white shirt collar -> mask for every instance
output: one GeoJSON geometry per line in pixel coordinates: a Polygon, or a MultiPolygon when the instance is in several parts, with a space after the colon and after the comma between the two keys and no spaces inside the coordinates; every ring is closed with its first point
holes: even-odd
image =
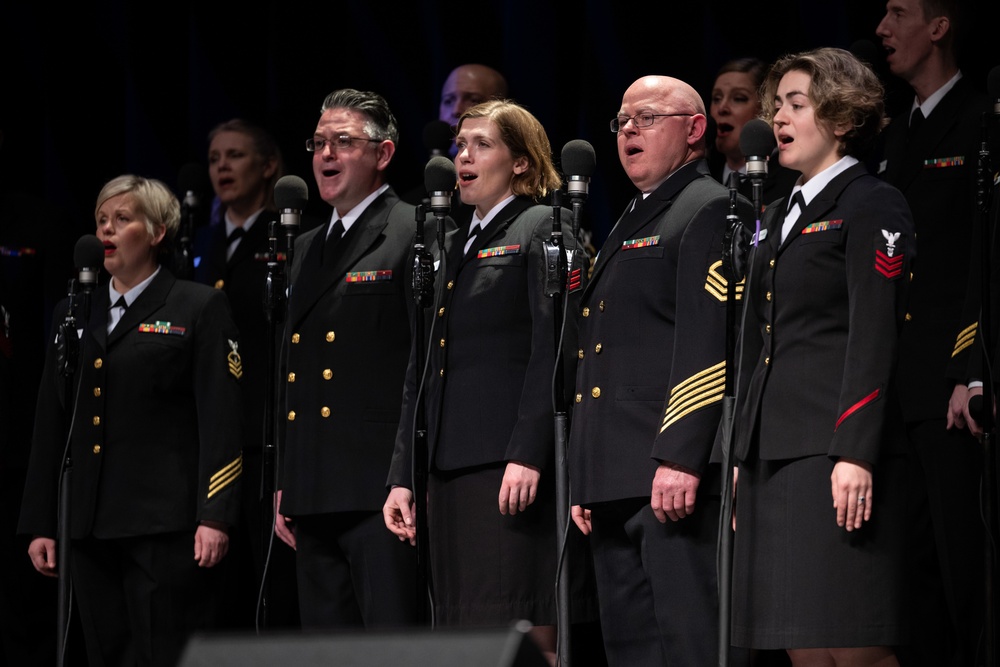
{"type": "Polygon", "coordinates": [[[923,104],[919,104],[915,95],[912,106],[911,104],[910,117],[915,109],[919,108],[923,115],[927,119],[943,98],[956,84],[962,77],[961,71],[958,71],[951,79],[924,100],[923,104]]]}
{"type": "Polygon", "coordinates": [[[345,234],[362,214],[370,204],[389,188],[389,184],[386,183],[374,191],[353,208],[344,215],[340,215],[335,207],[326,234],[328,235],[332,229],[334,224],[338,218],[342,222],[345,234]]]}

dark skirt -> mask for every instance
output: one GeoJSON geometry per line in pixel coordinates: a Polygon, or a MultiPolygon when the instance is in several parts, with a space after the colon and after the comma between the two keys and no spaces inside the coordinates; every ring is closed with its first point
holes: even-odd
{"type": "Polygon", "coordinates": [[[823,455],[791,460],[748,462],[740,465],[736,503],[737,526],[734,551],[732,639],[734,645],[762,649],[859,647],[898,645],[902,639],[902,597],[905,538],[905,460],[902,456],[888,457],[873,471],[873,510],[871,520],[850,533],[836,525],[836,511],[833,507],[830,476],[835,462],[823,455]]]}
{"type": "MultiPolygon", "coordinates": [[[[428,527],[431,549],[430,556],[435,603],[436,623],[442,626],[507,626],[512,620],[525,619],[536,625],[555,625],[557,621],[555,594],[557,551],[554,481],[551,473],[543,472],[535,502],[524,511],[513,516],[499,514],[498,497],[506,462],[469,469],[431,473],[428,485],[428,527]]],[[[590,555],[579,531],[570,525],[570,539],[571,615],[574,623],[596,619],[596,604],[590,555]]]]}

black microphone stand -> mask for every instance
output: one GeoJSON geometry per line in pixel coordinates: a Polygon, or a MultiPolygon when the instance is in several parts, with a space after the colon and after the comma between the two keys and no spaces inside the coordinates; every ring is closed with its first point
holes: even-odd
{"type": "MultiPolygon", "coordinates": [[[[71,443],[76,394],[74,384],[81,349],[77,318],[77,280],[72,278],[69,282],[67,311],[64,321],[58,326],[57,343],[59,369],[64,381],[64,406],[72,406],[65,424],[66,441],[60,475],[57,527],[57,559],[59,574],[56,640],[57,638],[57,665],[65,665],[66,639],[68,635],[69,617],[72,586],[70,561],[72,462],[71,443]]],[[[89,311],[89,295],[85,291],[83,313],[89,311]]]]}
{"type": "Polygon", "coordinates": [[[556,582],[558,659],[561,667],[570,667],[569,651],[571,628],[569,596],[569,578],[563,565],[566,558],[565,539],[570,523],[569,482],[567,455],[567,408],[565,398],[565,377],[562,353],[562,336],[565,318],[564,306],[568,272],[561,223],[561,191],[557,189],[552,191],[551,199],[553,228],[550,238],[544,245],[546,261],[546,276],[545,295],[553,299],[555,365],[553,371],[552,395],[554,416],[556,523],[560,547],[556,582]]]}
{"type": "Polygon", "coordinates": [[[177,238],[177,249],[174,258],[174,272],[177,279],[192,280],[194,275],[193,238],[196,225],[196,209],[190,192],[182,202],[182,213],[177,238]]]}
{"type": "Polygon", "coordinates": [[[992,373],[992,360],[991,271],[991,227],[989,218],[990,202],[990,174],[989,124],[992,116],[989,112],[983,112],[981,126],[981,145],[978,155],[976,204],[974,226],[978,224],[981,234],[981,311],[979,329],[986,344],[984,350],[982,379],[983,383],[983,396],[989,399],[985,401],[981,419],[983,434],[982,440],[983,470],[982,493],[985,497],[981,499],[986,538],[984,542],[984,621],[985,665],[996,665],[995,588],[995,545],[992,540],[998,533],[996,529],[997,492],[995,439],[996,435],[996,422],[993,410],[994,385],[992,373]]]}
{"type": "MultiPolygon", "coordinates": [[[[732,445],[734,432],[737,395],[736,367],[738,363],[737,346],[737,301],[742,299],[744,308],[748,307],[749,281],[745,279],[748,264],[746,230],[737,213],[739,174],[732,173],[728,185],[730,199],[723,245],[722,270],[727,282],[725,359],[725,390],[722,405],[721,439],[722,467],[721,507],[718,548],[719,622],[718,667],[730,666],[733,540],[734,532],[732,527],[734,504],[732,445]],[[745,286],[741,297],[737,288],[741,282],[745,286]]],[[[763,175],[756,173],[750,175],[756,226],[755,238],[759,238],[762,203],[763,175]]]]}
{"type": "MultiPolygon", "coordinates": [[[[418,603],[418,622],[422,625],[428,625],[432,617],[429,591],[430,569],[429,538],[427,524],[428,435],[426,411],[423,400],[417,400],[415,408],[415,424],[412,454],[413,495],[416,519],[417,572],[415,583],[418,603]]],[[[414,342],[416,377],[423,378],[427,359],[424,350],[426,309],[433,305],[434,285],[433,257],[424,244],[424,228],[426,217],[426,200],[415,208],[416,229],[414,241],[413,271],[412,275],[413,297],[415,304],[412,334],[414,342]]],[[[443,259],[444,211],[435,208],[433,212],[438,224],[439,248],[443,259]]]]}
{"type": "MultiPolygon", "coordinates": [[[[264,559],[264,569],[260,586],[258,602],[257,630],[266,629],[269,621],[269,584],[267,578],[267,568],[274,538],[274,522],[275,516],[274,497],[277,487],[277,475],[278,389],[280,385],[278,351],[280,328],[285,319],[287,304],[287,284],[286,264],[282,259],[278,250],[277,222],[271,221],[268,228],[268,259],[263,296],[263,305],[267,323],[267,340],[266,377],[272,380],[265,384],[264,409],[264,436],[262,449],[260,498],[261,526],[261,542],[264,559]]],[[[289,232],[289,243],[294,240],[293,232],[289,232]]]]}

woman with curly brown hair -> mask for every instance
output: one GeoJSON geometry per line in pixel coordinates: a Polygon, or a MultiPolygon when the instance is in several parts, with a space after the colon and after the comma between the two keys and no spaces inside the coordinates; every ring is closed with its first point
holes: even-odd
{"type": "Polygon", "coordinates": [[[910,263],[915,255],[913,222],[902,194],[869,174],[859,160],[884,125],[882,88],[872,71],[843,49],[820,49],[780,59],[772,68],[763,87],[764,115],[772,122],[782,165],[802,172],[789,198],[775,201],[767,210],[750,260],[739,384],[739,412],[735,451],[738,467],[733,603],[733,644],[762,649],[786,649],[794,665],[896,665],[891,647],[901,641],[901,584],[904,514],[903,460],[896,436],[903,430],[892,386],[898,332],[904,317],[910,263]]]}

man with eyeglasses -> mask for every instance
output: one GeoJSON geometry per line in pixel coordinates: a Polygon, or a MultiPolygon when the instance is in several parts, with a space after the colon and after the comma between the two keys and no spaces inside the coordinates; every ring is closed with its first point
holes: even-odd
{"type": "MultiPolygon", "coordinates": [[[[620,162],[638,191],[602,247],[582,299],[576,402],[569,448],[575,523],[592,541],[605,650],[610,665],[708,665],[717,663],[717,623],[716,538],[720,517],[719,467],[710,463],[724,393],[727,283],[722,270],[722,243],[729,206],[728,190],[711,178],[705,157],[706,118],[703,102],[692,86],[674,78],[647,75],[629,86],[610,131],[616,133],[620,162]]],[[[750,203],[740,197],[739,212],[744,221],[751,219],[750,203]]]]}
{"type": "Polygon", "coordinates": [[[415,225],[414,207],[401,201],[384,178],[399,139],[396,121],[385,100],[375,93],[343,88],[330,94],[323,103],[317,127],[305,147],[312,152],[314,176],[321,198],[334,209],[327,223],[296,239],[290,273],[290,292],[282,359],[284,433],[275,529],[278,536],[295,549],[302,628],[396,627],[416,621],[415,550],[386,531],[381,515],[386,479],[400,415],[403,382],[410,351],[411,261],[415,225]]]}

